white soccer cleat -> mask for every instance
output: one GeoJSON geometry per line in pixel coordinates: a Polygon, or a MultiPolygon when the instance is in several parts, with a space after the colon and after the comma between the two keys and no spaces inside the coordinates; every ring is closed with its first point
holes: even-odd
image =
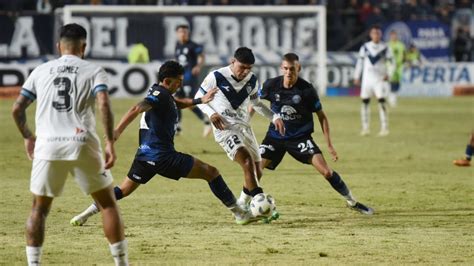
{"type": "Polygon", "coordinates": [[[378,136],[382,137],[385,136],[389,135],[389,130],[387,129],[382,129],[378,134],[378,136]]]}
{"type": "Polygon", "coordinates": [[[85,224],[87,222],[88,218],[87,216],[78,215],[74,217],[70,220],[70,224],[73,226],[81,226],[85,224]]]}
{"type": "Polygon", "coordinates": [[[243,225],[244,225],[261,220],[263,218],[261,217],[257,217],[253,216],[251,212],[248,210],[243,213],[234,213],[235,220],[236,224],[243,225]]]}
{"type": "Polygon", "coordinates": [[[362,131],[361,129],[360,135],[362,136],[366,136],[370,135],[370,130],[368,129],[363,129],[362,131]]]}

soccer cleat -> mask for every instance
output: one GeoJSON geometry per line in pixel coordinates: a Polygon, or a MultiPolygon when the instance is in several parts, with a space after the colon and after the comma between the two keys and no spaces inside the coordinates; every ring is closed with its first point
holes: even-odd
{"type": "Polygon", "coordinates": [[[274,210],[273,209],[272,215],[268,217],[263,218],[262,221],[263,222],[268,224],[269,223],[270,223],[275,220],[279,219],[280,215],[278,211],[274,210]]]}
{"type": "Polygon", "coordinates": [[[212,129],[211,125],[207,124],[208,125],[204,125],[203,132],[203,138],[207,137],[212,131],[212,129]]]}
{"type": "Polygon", "coordinates": [[[374,210],[373,209],[369,207],[364,205],[364,204],[357,202],[356,201],[355,205],[349,205],[348,203],[348,207],[351,209],[359,212],[366,215],[370,215],[374,214],[374,210]]]}
{"type": "Polygon", "coordinates": [[[235,220],[236,224],[243,225],[244,225],[261,220],[262,217],[254,217],[250,211],[246,211],[245,213],[234,213],[235,220]]]}
{"type": "Polygon", "coordinates": [[[78,215],[74,217],[70,220],[70,224],[73,226],[80,226],[84,225],[87,221],[88,217],[86,216],[78,215]]]}
{"type": "Polygon", "coordinates": [[[378,136],[382,137],[385,136],[389,135],[389,130],[385,129],[382,129],[378,134],[378,136]]]}
{"type": "Polygon", "coordinates": [[[363,129],[360,133],[361,136],[368,136],[370,134],[370,130],[368,129],[363,129]]]}
{"type": "Polygon", "coordinates": [[[465,158],[461,159],[458,159],[453,161],[453,164],[457,166],[460,166],[465,167],[470,166],[470,161],[465,158]]]}

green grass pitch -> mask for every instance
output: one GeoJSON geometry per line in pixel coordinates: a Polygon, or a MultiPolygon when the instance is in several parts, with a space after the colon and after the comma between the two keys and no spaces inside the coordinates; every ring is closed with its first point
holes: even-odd
{"type": "MultiPolygon", "coordinates": [[[[347,209],[343,200],[312,167],[300,164],[287,156],[276,171],[265,171],[262,184],[266,192],[274,196],[281,215],[280,220],[269,224],[260,223],[243,226],[235,225],[231,215],[212,194],[204,181],[182,179],[177,182],[157,176],[119,204],[125,221],[130,261],[136,264],[191,264],[238,265],[259,264],[302,265],[327,264],[474,264],[474,167],[459,168],[452,165],[452,160],[463,155],[470,131],[474,128],[474,99],[470,97],[453,98],[401,99],[398,107],[390,110],[390,135],[383,138],[375,137],[379,127],[376,105],[372,101],[372,137],[359,137],[359,98],[322,98],[323,106],[329,118],[333,141],[340,158],[338,162],[329,162],[333,169],[337,170],[360,201],[373,207],[376,211],[375,216],[367,217],[347,209]]],[[[25,264],[25,222],[31,206],[31,195],[28,189],[31,164],[26,158],[22,140],[11,118],[10,111],[13,100],[0,100],[0,166],[1,172],[0,201],[0,264],[25,264]]],[[[90,198],[83,195],[70,177],[62,196],[55,200],[48,219],[43,258],[43,264],[113,264],[102,230],[99,216],[92,217],[84,227],[71,227],[68,220],[91,203],[90,198]]],[[[177,150],[192,154],[205,161],[217,166],[236,196],[239,195],[243,179],[239,166],[229,160],[213,138],[201,138],[201,125],[191,112],[184,110],[184,135],[174,138],[177,150]]],[[[128,170],[137,146],[137,120],[122,136],[116,146],[119,159],[113,169],[115,183],[120,183],[128,170]]],[[[137,99],[119,100],[113,99],[116,122],[137,99]]],[[[268,123],[257,114],[252,121],[258,141],[262,140],[268,123]]],[[[329,160],[327,148],[318,125],[314,138],[329,160]]],[[[34,115],[33,107],[28,113],[30,126],[34,115]]]]}

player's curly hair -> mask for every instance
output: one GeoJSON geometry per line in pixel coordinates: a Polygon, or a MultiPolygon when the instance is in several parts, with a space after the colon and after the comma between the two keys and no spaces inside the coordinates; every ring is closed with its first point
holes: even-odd
{"type": "Polygon", "coordinates": [[[241,63],[245,64],[249,64],[251,65],[255,63],[255,58],[253,53],[252,50],[246,47],[240,47],[235,51],[234,56],[234,58],[241,63]]]}
{"type": "Polygon", "coordinates": [[[60,39],[62,40],[75,41],[85,40],[87,37],[87,33],[85,29],[83,27],[78,24],[74,23],[70,23],[65,25],[60,28],[60,39]]]}
{"type": "Polygon", "coordinates": [[[172,60],[169,60],[162,64],[159,70],[158,77],[159,82],[161,82],[166,78],[175,78],[179,76],[184,74],[184,67],[177,62],[172,60]]]}

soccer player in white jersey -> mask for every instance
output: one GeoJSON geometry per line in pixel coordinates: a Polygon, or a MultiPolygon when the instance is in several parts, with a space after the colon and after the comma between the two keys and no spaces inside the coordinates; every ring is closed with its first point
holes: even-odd
{"type": "Polygon", "coordinates": [[[259,84],[257,78],[250,70],[255,62],[254,55],[250,49],[246,47],[240,47],[235,52],[230,65],[209,73],[201,85],[200,90],[196,93],[195,98],[200,98],[208,91],[216,87],[219,89],[213,100],[206,104],[197,105],[204,113],[208,115],[213,125],[213,130],[216,142],[218,142],[225,151],[230,159],[238,163],[241,167],[244,173],[244,184],[242,193],[238,201],[241,205],[249,203],[250,199],[263,191],[258,182],[257,177],[261,175],[259,147],[249,122],[250,118],[250,114],[248,110],[249,104],[252,104],[255,111],[272,121],[280,134],[284,136],[285,130],[283,122],[279,115],[274,113],[259,100],[258,91],[259,84]]]}
{"type": "Polygon", "coordinates": [[[386,101],[390,88],[389,80],[393,70],[393,56],[391,50],[386,44],[381,41],[382,33],[381,29],[377,26],[372,26],[369,33],[371,41],[365,43],[360,49],[354,75],[354,83],[357,87],[361,83],[361,92],[360,96],[362,100],[361,113],[362,130],[361,135],[365,136],[370,134],[369,119],[370,113],[369,104],[371,95],[374,94],[379,103],[379,114],[381,126],[379,136],[385,136],[389,134],[388,123],[388,116],[386,106],[386,101]],[[362,83],[359,81],[362,73],[362,83]]]}
{"type": "Polygon", "coordinates": [[[68,173],[72,174],[83,192],[91,195],[101,208],[104,232],[110,244],[110,249],[116,265],[128,265],[127,244],[124,235],[124,227],[111,185],[113,180],[109,169],[113,166],[116,159],[113,135],[113,117],[107,91],[107,74],[102,68],[83,60],[86,44],[86,30],[77,24],[68,24],[60,28],[60,39],[57,45],[61,57],[38,66],[30,75],[22,87],[21,93],[13,106],[12,113],[17,126],[23,137],[28,158],[33,160],[30,189],[33,194],[33,203],[31,212],[26,225],[26,235],[27,241],[26,252],[29,265],[39,265],[41,257],[45,231],[46,218],[54,198],[61,195],[68,173]],[[97,134],[94,107],[96,100],[102,115],[102,121],[104,125],[106,142],[105,149],[105,162],[102,156],[102,152],[97,134]],[[26,123],[26,108],[36,99],[36,134],[32,133],[26,123]]]}

